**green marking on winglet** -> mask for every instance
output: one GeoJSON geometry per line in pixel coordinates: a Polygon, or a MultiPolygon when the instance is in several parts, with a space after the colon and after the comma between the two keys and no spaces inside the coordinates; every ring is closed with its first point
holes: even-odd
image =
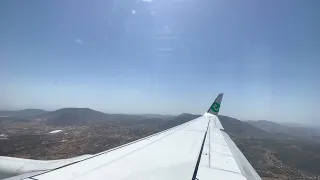
{"type": "Polygon", "coordinates": [[[214,102],[210,108],[213,112],[219,112],[220,106],[221,105],[217,102],[214,102]]]}

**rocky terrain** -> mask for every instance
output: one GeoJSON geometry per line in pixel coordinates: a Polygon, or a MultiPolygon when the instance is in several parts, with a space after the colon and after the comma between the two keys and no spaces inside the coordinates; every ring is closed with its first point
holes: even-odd
{"type": "MultiPolygon", "coordinates": [[[[198,117],[198,115],[182,114],[177,116],[143,115],[107,114],[85,108],[67,108],[51,112],[43,112],[39,114],[39,110],[20,113],[16,116],[2,116],[0,119],[5,134],[9,135],[8,140],[0,140],[0,155],[36,159],[51,159],[68,158],[85,154],[94,154],[135,140],[169,128],[198,117]],[[31,116],[27,114],[31,112],[31,116]]],[[[262,178],[266,180],[285,179],[320,179],[320,145],[316,138],[310,139],[304,137],[294,138],[292,135],[284,133],[282,134],[270,132],[249,124],[227,116],[219,116],[225,130],[235,142],[262,178]]]]}

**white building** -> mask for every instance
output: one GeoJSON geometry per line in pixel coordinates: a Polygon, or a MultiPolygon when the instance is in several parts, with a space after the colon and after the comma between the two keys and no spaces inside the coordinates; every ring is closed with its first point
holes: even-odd
{"type": "Polygon", "coordinates": [[[7,140],[9,136],[5,134],[0,134],[0,140],[7,140]]]}

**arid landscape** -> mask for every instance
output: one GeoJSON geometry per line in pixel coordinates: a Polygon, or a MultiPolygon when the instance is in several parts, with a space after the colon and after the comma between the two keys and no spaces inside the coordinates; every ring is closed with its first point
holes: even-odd
{"type": "MultiPolygon", "coordinates": [[[[0,119],[1,123],[0,156],[6,156],[36,159],[53,159],[68,158],[85,154],[94,154],[135,140],[161,131],[198,117],[198,115],[187,114],[183,114],[176,116],[167,116],[147,114],[143,115],[107,114],[86,108],[66,108],[55,111],[49,112],[41,110],[29,110],[9,112],[2,111],[0,119]]],[[[222,124],[227,132],[263,179],[268,180],[291,179],[320,179],[320,139],[319,130],[305,127],[291,127],[267,121],[249,121],[245,122],[226,116],[219,116],[222,124]]]]}

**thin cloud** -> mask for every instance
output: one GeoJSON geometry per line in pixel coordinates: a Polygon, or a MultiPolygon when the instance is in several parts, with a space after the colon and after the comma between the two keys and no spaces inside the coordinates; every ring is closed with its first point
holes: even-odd
{"type": "Polygon", "coordinates": [[[77,44],[84,45],[84,43],[81,39],[77,38],[76,37],[75,41],[77,44]]]}

